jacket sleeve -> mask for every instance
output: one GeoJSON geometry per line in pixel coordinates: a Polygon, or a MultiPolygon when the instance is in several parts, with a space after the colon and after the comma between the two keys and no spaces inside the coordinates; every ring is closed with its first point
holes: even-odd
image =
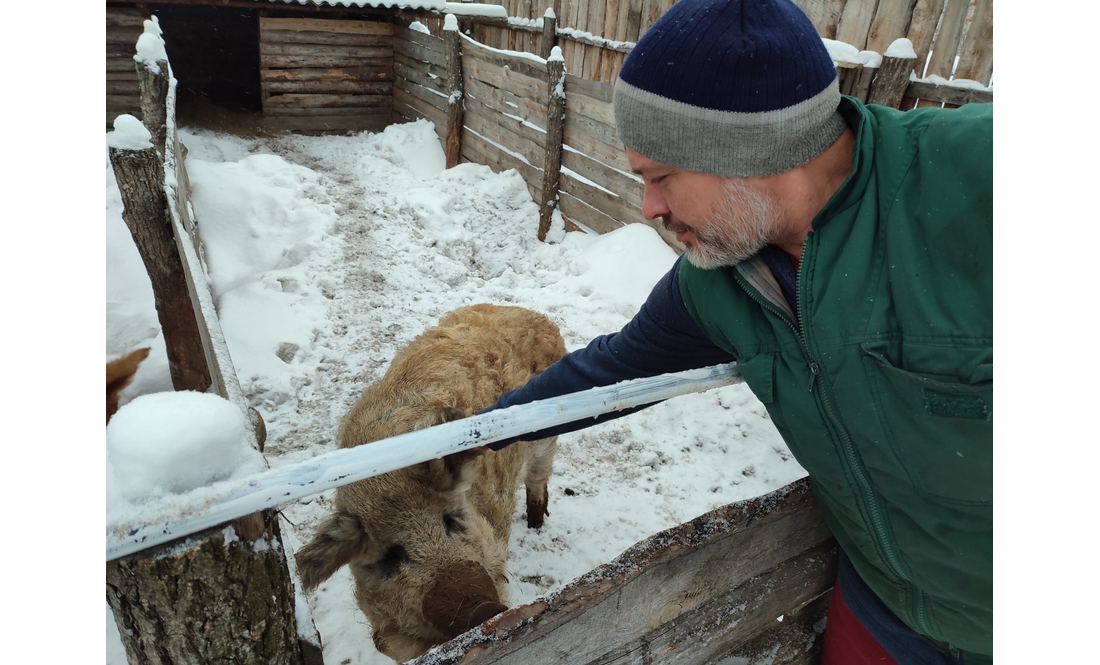
{"type": "MultiPolygon", "coordinates": [[[[629,380],[709,366],[734,361],[733,357],[710,341],[689,314],[680,293],[678,282],[681,257],[658,283],[633,319],[619,332],[597,337],[584,348],[568,354],[520,388],[504,393],[496,403],[478,412],[482,413],[629,380]]],[[[489,444],[489,449],[498,450],[518,440],[534,440],[571,432],[626,415],[650,405],[636,407],[553,427],[489,444]]]]}

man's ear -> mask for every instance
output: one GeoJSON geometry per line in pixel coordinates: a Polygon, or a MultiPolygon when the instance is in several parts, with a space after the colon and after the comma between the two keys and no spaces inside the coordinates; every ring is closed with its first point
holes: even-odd
{"type": "Polygon", "coordinates": [[[366,552],[369,544],[369,537],[359,520],[352,514],[340,511],[336,513],[320,525],[312,541],[299,550],[295,556],[298,570],[305,590],[309,591],[328,578],[341,567],[366,552]]]}

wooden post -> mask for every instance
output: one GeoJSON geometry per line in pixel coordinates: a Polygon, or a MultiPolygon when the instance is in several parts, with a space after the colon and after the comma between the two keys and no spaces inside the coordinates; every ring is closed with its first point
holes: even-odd
{"type": "MultiPolygon", "coordinates": [[[[107,563],[106,572],[107,599],[113,609],[128,660],[133,664],[271,663],[297,665],[306,662],[298,641],[293,586],[289,575],[276,520],[272,518],[264,538],[250,542],[231,526],[215,528],[188,539],[107,563]]],[[[317,648],[311,662],[320,663],[320,652],[317,648]]]]}
{"type": "Polygon", "coordinates": [[[461,56],[461,36],[456,18],[453,14],[448,14],[445,19],[443,34],[448,84],[450,91],[447,110],[448,127],[445,146],[446,168],[457,166],[461,157],[461,136],[463,128],[464,104],[464,86],[461,56]]]}
{"type": "Polygon", "coordinates": [[[199,327],[188,290],[186,273],[178,252],[162,178],[161,158],[151,144],[147,149],[138,150],[110,147],[109,154],[124,205],[122,216],[133,237],[150,278],[158,316],[164,335],[173,387],[177,390],[192,390],[204,393],[212,384],[199,333],[199,327]]]}
{"type": "Polygon", "coordinates": [[[544,59],[549,59],[553,48],[556,44],[556,33],[557,23],[556,16],[552,7],[546,9],[543,19],[543,30],[541,43],[540,56],[544,59]]]}
{"type": "Polygon", "coordinates": [[[152,136],[153,145],[162,161],[165,157],[166,135],[167,130],[165,101],[167,96],[169,83],[168,66],[167,61],[161,61],[155,62],[155,67],[138,63],[136,67],[141,97],[141,105],[142,121],[152,136]]]}
{"type": "Polygon", "coordinates": [[[910,76],[916,62],[916,55],[910,42],[904,38],[899,38],[888,47],[870,89],[867,99],[867,103],[899,108],[910,82],[910,76]]]}
{"type": "Polygon", "coordinates": [[[557,208],[565,113],[565,64],[560,47],[554,46],[547,61],[548,78],[547,129],[542,191],[539,203],[540,213],[538,235],[539,241],[545,241],[550,228],[553,211],[557,208]]]}

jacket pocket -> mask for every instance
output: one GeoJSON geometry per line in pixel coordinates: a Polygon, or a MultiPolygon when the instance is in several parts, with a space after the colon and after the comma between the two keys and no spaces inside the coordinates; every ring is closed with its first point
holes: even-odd
{"type": "Polygon", "coordinates": [[[760,353],[750,358],[738,359],[737,366],[749,387],[760,401],[764,404],[771,404],[774,400],[774,353],[760,353]]]}
{"type": "Polygon", "coordinates": [[[966,504],[980,504],[992,501],[992,366],[971,379],[972,383],[952,383],[927,377],[895,367],[883,355],[864,346],[864,366],[870,385],[876,416],[887,440],[918,493],[930,498],[966,504]]]}

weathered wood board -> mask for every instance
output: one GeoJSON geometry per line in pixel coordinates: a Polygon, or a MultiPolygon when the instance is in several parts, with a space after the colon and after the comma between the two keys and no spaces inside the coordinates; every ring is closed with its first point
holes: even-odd
{"type": "MultiPolygon", "coordinates": [[[[708,663],[748,648],[777,625],[777,619],[812,606],[818,613],[834,580],[836,547],[805,478],[762,497],[727,505],[638,543],[615,560],[588,573],[547,598],[509,610],[411,662],[417,665],[520,665],[534,662],[550,665],[646,663],[688,665],[708,663]]],[[[803,647],[810,652],[816,640],[803,647]]]]}

